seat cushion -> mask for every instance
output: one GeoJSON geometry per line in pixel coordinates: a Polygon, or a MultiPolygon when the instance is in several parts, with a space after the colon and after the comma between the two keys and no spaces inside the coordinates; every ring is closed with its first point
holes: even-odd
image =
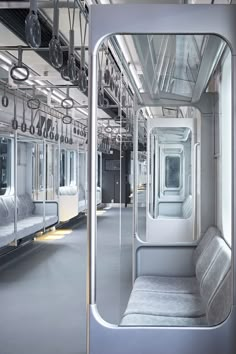
{"type": "Polygon", "coordinates": [[[200,295],[196,294],[186,294],[164,293],[159,293],[151,291],[147,291],[135,290],[137,291],[132,291],[125,314],[146,314],[163,316],[182,317],[200,317],[205,316],[205,310],[200,295]]]}
{"type": "Polygon", "coordinates": [[[223,241],[220,237],[216,236],[210,242],[206,247],[199,257],[196,264],[196,276],[199,282],[200,283],[201,283],[206,273],[211,266],[215,260],[215,259],[220,251],[221,246],[223,241]]]}
{"type": "Polygon", "coordinates": [[[206,323],[206,318],[204,317],[196,317],[192,318],[188,317],[178,317],[160,316],[141,314],[131,314],[123,316],[122,320],[120,324],[122,326],[194,326],[205,325],[206,323]]]}
{"type": "Polygon", "coordinates": [[[174,277],[152,276],[140,276],[135,281],[133,289],[136,290],[143,290],[156,292],[179,293],[185,293],[190,294],[199,293],[199,286],[196,277],[174,277]]]}
{"type": "Polygon", "coordinates": [[[220,231],[214,226],[210,226],[200,240],[194,252],[193,257],[194,264],[196,265],[197,262],[199,258],[202,253],[207,247],[211,241],[215,236],[220,236],[220,231]]]}
{"type": "Polygon", "coordinates": [[[10,243],[14,240],[15,237],[14,232],[14,223],[12,223],[4,226],[0,226],[0,247],[2,247],[10,243]]]}
{"type": "Polygon", "coordinates": [[[231,270],[230,270],[225,277],[222,282],[217,289],[213,296],[210,300],[208,304],[207,311],[207,320],[209,324],[211,326],[219,324],[225,320],[229,314],[233,303],[232,281],[231,270]]]}
{"type": "Polygon", "coordinates": [[[231,264],[231,251],[230,249],[222,238],[216,237],[211,242],[211,244],[216,243],[219,245],[219,250],[212,261],[210,266],[204,276],[200,284],[200,291],[203,301],[206,306],[210,302],[214,295],[217,291],[219,287],[222,283],[227,274],[230,270],[231,264]]]}
{"type": "Polygon", "coordinates": [[[45,216],[45,227],[49,227],[57,223],[58,221],[58,217],[54,215],[47,215],[49,216],[45,216]]]}
{"type": "Polygon", "coordinates": [[[38,232],[43,229],[43,219],[42,217],[32,216],[18,221],[17,226],[17,234],[16,238],[17,240],[22,238],[28,236],[32,235],[38,232]]]}

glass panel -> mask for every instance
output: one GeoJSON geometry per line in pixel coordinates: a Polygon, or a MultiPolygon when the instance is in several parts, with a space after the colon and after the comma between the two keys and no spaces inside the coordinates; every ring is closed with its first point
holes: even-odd
{"type": "Polygon", "coordinates": [[[165,161],[165,186],[168,188],[179,188],[180,186],[180,158],[175,156],[166,156],[165,161]]]}
{"type": "Polygon", "coordinates": [[[7,191],[11,186],[11,173],[10,175],[11,167],[11,140],[6,138],[0,138],[0,195],[3,195],[7,193],[7,191]]]}
{"type": "Polygon", "coordinates": [[[57,178],[56,180],[58,165],[58,153],[54,144],[47,144],[46,147],[46,200],[54,200],[56,197],[56,192],[57,178]]]}
{"type": "MultiPolygon", "coordinates": [[[[27,144],[27,150],[29,149],[31,152],[31,156],[32,178],[32,189],[33,199],[36,200],[43,200],[44,196],[44,152],[43,150],[44,148],[42,143],[33,143],[29,141],[27,144]]],[[[20,151],[18,148],[18,160],[20,151]]],[[[23,140],[21,137],[21,141],[23,140]]]]}
{"type": "Polygon", "coordinates": [[[75,167],[76,162],[75,157],[75,153],[74,151],[70,151],[69,153],[70,159],[70,185],[76,185],[76,175],[75,170],[76,172],[76,165],[75,167]]]}
{"type": "MultiPolygon", "coordinates": [[[[149,324],[160,326],[174,324],[169,319],[172,314],[167,302],[156,299],[153,304],[149,286],[158,290],[160,275],[169,279],[179,276],[186,278],[195,274],[192,259],[192,247],[174,247],[195,241],[203,235],[210,225],[216,225],[224,235],[228,233],[231,237],[231,192],[230,173],[231,169],[230,110],[221,107],[226,101],[231,105],[230,98],[225,100],[223,91],[230,95],[231,89],[230,83],[231,63],[225,64],[226,45],[220,37],[204,35],[126,35],[117,47],[124,48],[122,60],[126,60],[140,93],[144,106],[139,114],[144,117],[141,128],[142,116],[129,117],[127,107],[123,104],[122,89],[132,87],[125,69],[120,72],[124,75],[114,75],[115,85],[108,85],[103,78],[104,71],[109,69],[107,64],[99,63],[99,88],[105,89],[99,103],[102,109],[104,99],[114,94],[120,104],[112,117],[100,119],[98,141],[107,143],[103,150],[102,181],[104,203],[108,204],[104,210],[97,210],[97,283],[97,306],[102,317],[108,322],[142,326],[149,324]],[[135,301],[136,314],[142,312],[145,316],[127,316],[132,305],[132,299],[121,323],[120,318],[132,286],[131,277],[132,267],[134,277],[149,276],[158,276],[158,283],[147,284],[135,301]],[[145,246],[135,238],[132,263],[132,239],[131,214],[123,207],[126,180],[130,182],[132,192],[137,191],[134,219],[139,233],[145,242],[145,246]],[[128,171],[124,164],[127,155],[122,140],[126,134],[130,140],[129,153],[129,167],[130,175],[127,179],[123,179],[123,173],[128,171]],[[207,114],[202,115],[193,108],[187,107],[192,102],[204,103],[207,114]],[[150,303],[154,311],[166,311],[167,316],[150,316],[150,303]],[[138,151],[132,152],[134,131],[138,121],[138,138],[134,140],[138,151]],[[115,123],[119,124],[119,140],[113,133],[112,127],[115,123]],[[132,182],[134,171],[137,171],[136,185],[132,182]],[[148,210],[144,209],[146,200],[149,201],[148,210]],[[219,141],[216,141],[217,129],[219,129],[219,141]],[[163,102],[163,106],[154,107],[155,101],[158,105],[163,102]],[[220,99],[218,86],[222,85],[220,99]],[[142,223],[143,219],[145,227],[142,234],[142,223]],[[224,117],[229,120],[224,125],[224,117]],[[206,90],[207,82],[211,82],[206,90]],[[217,143],[219,151],[215,149],[217,143]]],[[[219,320],[210,320],[209,313],[218,316],[219,308],[215,309],[210,306],[204,316],[204,322],[193,320],[193,325],[213,325],[219,320]]],[[[179,302],[177,298],[175,305],[180,312],[179,302]]],[[[230,260],[228,256],[226,263],[229,269],[230,260]]],[[[184,320],[180,325],[184,326],[189,324],[184,320]]],[[[184,309],[182,318],[186,318],[184,309]]],[[[210,300],[203,297],[201,301],[210,300]]],[[[102,56],[102,48],[98,56],[102,56]]],[[[221,312],[222,320],[225,315],[221,312]]]]}
{"type": "MultiPolygon", "coordinates": [[[[145,148],[147,146],[146,142],[147,138],[146,130],[147,132],[147,121],[144,117],[139,114],[138,127],[138,142],[139,149],[138,154],[137,177],[137,198],[138,208],[137,229],[138,235],[142,240],[146,240],[146,211],[147,189],[147,152],[145,148]]],[[[133,178],[133,173],[131,173],[131,177],[133,178]]]]}
{"type": "Polygon", "coordinates": [[[154,98],[159,98],[158,96],[165,93],[172,93],[188,97],[192,95],[193,88],[196,82],[204,52],[205,46],[208,36],[200,35],[134,35],[132,36],[140,61],[143,74],[143,78],[151,96],[154,98]]]}
{"type": "Polygon", "coordinates": [[[85,206],[86,192],[86,153],[84,152],[79,152],[79,200],[80,204],[85,206]]]}
{"type": "Polygon", "coordinates": [[[60,186],[66,186],[67,184],[67,163],[66,152],[65,150],[61,150],[60,157],[60,186]]]}

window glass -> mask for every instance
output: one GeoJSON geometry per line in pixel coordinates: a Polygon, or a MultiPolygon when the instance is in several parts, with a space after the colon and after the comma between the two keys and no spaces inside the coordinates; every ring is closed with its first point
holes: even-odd
{"type": "Polygon", "coordinates": [[[180,158],[177,156],[166,156],[165,161],[165,184],[166,188],[179,188],[180,186],[180,158]]]}
{"type": "Polygon", "coordinates": [[[60,157],[60,186],[66,186],[66,168],[67,170],[66,161],[66,152],[65,150],[61,150],[60,157]]]}
{"type": "Polygon", "coordinates": [[[101,187],[100,179],[101,165],[101,157],[102,156],[98,155],[98,159],[97,172],[97,186],[100,187],[101,187]]]}
{"type": "Polygon", "coordinates": [[[76,184],[75,171],[75,153],[74,151],[70,151],[69,155],[70,157],[70,162],[69,160],[70,166],[70,185],[74,185],[76,184]]]}
{"type": "Polygon", "coordinates": [[[11,155],[11,140],[9,139],[4,138],[0,138],[0,195],[2,195],[6,194],[7,190],[10,186],[10,175],[11,155]]]}

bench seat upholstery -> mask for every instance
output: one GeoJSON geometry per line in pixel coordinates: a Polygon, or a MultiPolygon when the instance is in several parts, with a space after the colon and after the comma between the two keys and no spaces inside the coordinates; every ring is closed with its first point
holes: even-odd
{"type": "Polygon", "coordinates": [[[160,292],[177,293],[190,294],[194,294],[199,292],[199,288],[197,280],[195,277],[175,277],[153,276],[141,276],[136,279],[133,290],[135,291],[137,290],[146,291],[160,292]]]}
{"type": "Polygon", "coordinates": [[[15,209],[15,205],[14,196],[4,196],[0,197],[0,247],[2,247],[12,242],[12,241],[21,239],[25,237],[30,236],[48,227],[55,225],[58,221],[58,211],[57,202],[45,202],[45,223],[44,225],[43,210],[43,203],[38,201],[34,202],[28,194],[27,194],[17,196],[17,228],[16,233],[14,229],[15,209]]]}
{"type": "Polygon", "coordinates": [[[218,229],[214,227],[210,227],[200,241],[194,252],[193,261],[195,265],[196,273],[196,277],[174,277],[152,276],[141,276],[136,279],[126,310],[121,321],[121,326],[163,325],[180,326],[214,325],[223,321],[227,316],[230,310],[232,299],[230,270],[231,264],[231,252],[224,240],[220,237],[220,233],[218,229]]]}

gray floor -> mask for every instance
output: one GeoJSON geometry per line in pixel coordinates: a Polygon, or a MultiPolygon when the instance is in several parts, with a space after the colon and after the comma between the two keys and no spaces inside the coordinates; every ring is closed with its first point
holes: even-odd
{"type": "MultiPolygon", "coordinates": [[[[61,239],[37,241],[4,260],[0,268],[0,354],[80,354],[85,353],[86,308],[85,303],[86,279],[86,222],[81,222],[73,227],[72,232],[61,239]]],[[[105,320],[117,324],[126,305],[131,288],[131,236],[132,208],[122,209],[121,218],[122,222],[120,238],[119,211],[118,207],[99,212],[98,219],[98,282],[97,295],[98,309],[105,320]]]]}

